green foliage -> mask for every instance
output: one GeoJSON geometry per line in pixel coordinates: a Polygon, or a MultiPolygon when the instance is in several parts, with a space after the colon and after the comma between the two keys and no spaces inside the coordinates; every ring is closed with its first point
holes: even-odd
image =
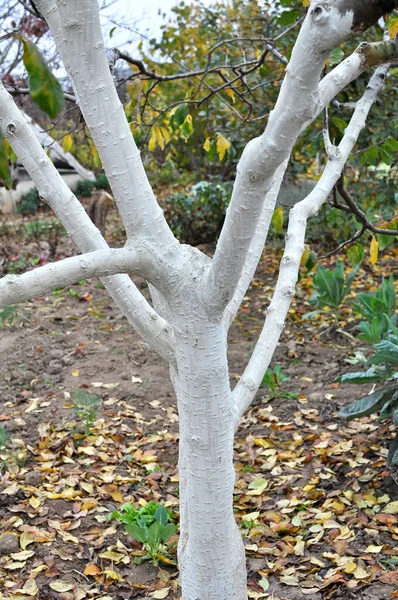
{"type": "Polygon", "coordinates": [[[61,85],[57,79],[51,72],[42,55],[34,43],[18,35],[18,39],[22,42],[23,48],[23,61],[26,69],[29,75],[29,90],[32,100],[45,112],[53,119],[60,113],[64,105],[64,94],[61,85]]]}
{"type": "Polygon", "coordinates": [[[172,512],[159,503],[152,501],[147,504],[137,509],[131,504],[124,504],[119,511],[115,510],[107,517],[110,519],[114,518],[125,524],[126,532],[134,539],[142,543],[147,553],[141,560],[152,559],[156,565],[167,553],[167,543],[173,534],[176,532],[177,528],[173,522],[174,516],[172,512]]]}
{"type": "Polygon", "coordinates": [[[39,194],[36,188],[32,188],[32,189],[21,197],[20,201],[17,206],[18,212],[24,216],[37,214],[36,213],[39,208],[40,204],[40,199],[39,194]]]}
{"type": "Polygon", "coordinates": [[[397,322],[396,309],[396,294],[393,277],[392,275],[387,279],[383,278],[381,287],[373,293],[360,293],[357,298],[357,302],[353,303],[355,309],[365,320],[358,325],[361,333],[357,336],[361,341],[376,344],[385,338],[389,332],[394,330],[397,322]]]}
{"type": "Polygon", "coordinates": [[[5,183],[8,188],[11,188],[11,176],[7,151],[4,138],[0,131],[0,179],[5,183]]]}
{"type": "Polygon", "coordinates": [[[260,385],[261,389],[265,387],[269,389],[272,398],[286,398],[293,399],[298,398],[298,394],[283,391],[280,389],[283,384],[284,383],[290,380],[290,376],[284,375],[280,366],[276,365],[273,369],[267,369],[267,370],[260,385]]]}
{"type": "Polygon", "coordinates": [[[91,196],[95,188],[95,182],[91,180],[81,180],[83,181],[78,181],[78,182],[75,188],[75,194],[80,197],[87,197],[91,196]]]}
{"type": "Polygon", "coordinates": [[[338,262],[333,271],[327,269],[322,267],[318,267],[314,280],[315,291],[311,300],[320,308],[327,306],[337,309],[348,294],[349,294],[353,280],[359,268],[361,263],[358,263],[346,277],[344,271],[344,262],[338,262]]]}
{"type": "Polygon", "coordinates": [[[217,238],[221,229],[230,197],[231,184],[214,184],[210,182],[202,181],[192,186],[188,194],[182,193],[175,194],[165,199],[163,206],[166,218],[174,234],[184,243],[195,245],[210,242],[214,242],[217,238]]]}
{"type": "MultiPolygon", "coordinates": [[[[374,345],[375,351],[366,364],[371,367],[364,373],[348,373],[337,379],[343,383],[370,383],[376,381],[384,383],[384,387],[369,394],[355,402],[341,409],[338,415],[342,418],[352,419],[370,415],[379,412],[381,420],[388,418],[392,418],[395,424],[398,425],[398,331],[396,327],[394,332],[388,334],[386,339],[374,345]]],[[[398,433],[390,448],[387,460],[389,466],[398,465],[398,433]]]]}
{"type": "Polygon", "coordinates": [[[100,397],[87,391],[87,390],[79,388],[72,390],[71,396],[76,417],[83,425],[85,438],[89,435],[97,413],[102,403],[100,397]]]}
{"type": "Polygon", "coordinates": [[[1,328],[9,327],[13,327],[17,313],[17,308],[14,306],[10,306],[2,309],[0,309],[0,324],[1,328]]]}
{"type": "Polygon", "coordinates": [[[6,448],[11,438],[10,434],[6,428],[2,426],[0,426],[0,450],[6,448]]]}
{"type": "Polygon", "coordinates": [[[108,180],[105,174],[101,173],[95,180],[89,180],[89,179],[78,181],[78,182],[75,188],[75,195],[82,197],[87,197],[91,196],[95,189],[100,189],[109,190],[110,188],[108,180]]]}
{"type": "Polygon", "coordinates": [[[108,179],[104,173],[101,173],[95,180],[95,185],[96,189],[99,189],[110,190],[110,187],[108,179]]]}

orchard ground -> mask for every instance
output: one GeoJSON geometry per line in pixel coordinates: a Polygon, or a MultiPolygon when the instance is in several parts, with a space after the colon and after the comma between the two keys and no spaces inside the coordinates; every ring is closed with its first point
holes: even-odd
{"type": "MultiPolygon", "coordinates": [[[[76,599],[180,598],[177,568],[168,562],[134,564],[142,554],[141,544],[126,536],[123,525],[107,519],[109,512],[126,502],[141,503],[158,500],[178,514],[178,417],[167,365],[144,346],[97,281],[92,279],[22,305],[0,325],[0,422],[12,437],[0,454],[3,460],[0,483],[0,598],[76,599]],[[83,423],[76,418],[70,393],[79,388],[99,396],[102,402],[88,436],[83,436],[83,423]]],[[[388,250],[374,267],[366,260],[339,314],[324,312],[314,320],[301,320],[310,309],[312,275],[303,276],[272,365],[279,365],[290,380],[282,385],[279,393],[296,393],[298,398],[270,398],[267,388],[261,389],[237,431],[235,449],[236,483],[234,504],[247,551],[249,597],[287,600],[372,599],[398,598],[398,490],[385,466],[386,446],[395,433],[390,422],[379,423],[376,417],[345,423],[337,418],[339,408],[364,394],[367,389],[334,383],[336,376],[354,368],[345,360],[365,346],[356,340],[356,318],[349,300],[359,291],[373,290],[393,269],[398,250],[388,250]]],[[[271,299],[280,253],[270,241],[229,337],[230,377],[234,386],[247,362],[262,325],[263,313],[271,299]]],[[[15,234],[19,219],[11,219],[8,225],[12,238],[0,237],[4,270],[23,256],[26,263],[48,260],[48,245],[42,241],[25,244],[15,234]]],[[[120,234],[112,220],[105,235],[112,245],[121,245],[120,234]]],[[[71,241],[63,237],[56,254],[58,258],[74,254],[71,241]]]]}

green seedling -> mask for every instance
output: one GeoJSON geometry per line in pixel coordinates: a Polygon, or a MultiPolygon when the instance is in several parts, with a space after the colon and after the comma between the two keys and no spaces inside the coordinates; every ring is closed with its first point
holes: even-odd
{"type": "Polygon", "coordinates": [[[277,398],[296,399],[298,398],[298,394],[293,393],[280,390],[282,384],[290,380],[290,377],[282,373],[282,369],[279,365],[275,365],[274,369],[267,369],[267,370],[260,385],[261,389],[265,387],[269,390],[271,398],[277,398]]]}
{"type": "Polygon", "coordinates": [[[159,503],[152,501],[144,506],[137,508],[132,504],[124,504],[119,511],[115,510],[108,516],[109,520],[114,518],[125,524],[126,532],[134,539],[141,543],[147,553],[142,557],[137,557],[136,562],[139,563],[145,560],[152,560],[156,566],[160,562],[168,564],[174,564],[170,558],[168,550],[170,546],[166,544],[178,528],[172,521],[174,517],[172,512],[159,503]]]}
{"type": "Polygon", "coordinates": [[[102,403],[100,397],[83,389],[74,389],[71,393],[72,400],[76,418],[83,423],[85,438],[89,435],[97,413],[102,403]]]}
{"type": "Polygon", "coordinates": [[[9,327],[13,327],[17,313],[17,308],[13,306],[8,306],[10,307],[5,307],[4,309],[0,310],[0,320],[1,328],[9,327]]]}

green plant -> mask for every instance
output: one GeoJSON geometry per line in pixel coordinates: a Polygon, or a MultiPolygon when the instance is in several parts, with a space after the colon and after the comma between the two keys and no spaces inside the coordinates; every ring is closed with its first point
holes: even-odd
{"type": "MultiPolygon", "coordinates": [[[[368,360],[366,365],[370,367],[366,372],[350,373],[341,376],[337,380],[343,383],[360,384],[378,382],[384,382],[384,387],[369,394],[340,410],[339,415],[342,418],[352,419],[370,415],[379,412],[380,420],[391,417],[396,425],[398,425],[398,328],[391,332],[386,339],[374,345],[376,351],[368,360]]],[[[390,446],[387,461],[388,466],[398,466],[398,433],[390,446]]]]}
{"type": "Polygon", "coordinates": [[[174,517],[172,512],[164,507],[161,503],[152,501],[147,504],[137,509],[131,504],[124,504],[119,511],[115,510],[107,517],[110,519],[114,518],[125,524],[125,528],[128,534],[134,539],[142,543],[147,554],[141,558],[138,558],[137,563],[143,560],[152,559],[155,565],[160,561],[167,562],[168,547],[167,543],[171,537],[176,532],[177,528],[172,521],[174,517]]]}
{"type": "Polygon", "coordinates": [[[8,454],[2,454],[2,451],[6,450],[8,444],[11,438],[10,434],[5,427],[0,426],[0,472],[8,470],[8,462],[9,458],[8,454]]]}
{"type": "Polygon", "coordinates": [[[95,182],[87,179],[88,180],[84,180],[78,181],[78,182],[75,188],[75,195],[83,197],[87,197],[91,196],[94,190],[95,186],[95,182]]]}
{"type": "Polygon", "coordinates": [[[333,271],[327,269],[319,266],[314,277],[314,284],[315,290],[313,295],[311,301],[321,308],[328,306],[337,309],[345,298],[349,293],[355,276],[362,261],[353,267],[352,271],[346,276],[344,272],[344,262],[338,262],[333,271]]]}
{"type": "Polygon", "coordinates": [[[355,310],[366,320],[359,323],[359,329],[361,333],[357,336],[361,340],[373,344],[380,342],[388,335],[389,331],[393,330],[397,323],[396,308],[396,293],[392,275],[387,279],[383,278],[381,287],[373,293],[362,293],[358,294],[357,301],[353,303],[355,310]]]}
{"type": "Polygon", "coordinates": [[[298,398],[298,394],[290,392],[281,391],[280,388],[282,384],[290,380],[290,377],[282,373],[282,369],[278,364],[272,369],[267,369],[267,370],[260,385],[261,388],[267,387],[269,390],[272,398],[281,398],[294,399],[298,398]]]}
{"type": "Polygon", "coordinates": [[[101,173],[95,180],[95,186],[98,190],[99,189],[109,190],[110,188],[109,182],[105,174],[101,173]]]}
{"type": "Polygon", "coordinates": [[[221,229],[229,201],[231,189],[230,184],[215,184],[207,181],[203,181],[191,186],[189,193],[178,193],[165,199],[163,205],[166,218],[174,234],[184,243],[190,243],[194,245],[203,243],[214,242],[217,238],[221,229]]]}
{"type": "Polygon", "coordinates": [[[100,189],[109,190],[110,188],[108,180],[105,174],[101,173],[95,180],[89,180],[89,179],[78,181],[75,188],[75,195],[82,197],[90,197],[95,189],[100,189]]]}
{"type": "Polygon", "coordinates": [[[40,199],[39,194],[36,188],[33,188],[26,193],[27,194],[22,195],[20,201],[17,206],[18,212],[24,216],[37,214],[36,213],[40,205],[40,199]]]}
{"type": "Polygon", "coordinates": [[[13,327],[17,313],[18,312],[16,307],[14,306],[10,306],[4,308],[0,310],[0,320],[1,328],[9,327],[13,327]]]}
{"type": "Polygon", "coordinates": [[[76,418],[82,422],[84,429],[84,434],[86,438],[89,434],[97,413],[102,403],[100,397],[85,390],[80,388],[72,390],[71,395],[76,418]]]}
{"type": "Polygon", "coordinates": [[[0,450],[6,448],[11,438],[10,434],[6,428],[2,426],[0,426],[0,450]]]}

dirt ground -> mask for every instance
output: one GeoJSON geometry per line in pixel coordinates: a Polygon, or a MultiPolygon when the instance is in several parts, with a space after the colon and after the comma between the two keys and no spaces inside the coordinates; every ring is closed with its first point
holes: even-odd
{"type": "MultiPolygon", "coordinates": [[[[0,328],[0,422],[13,437],[3,454],[4,464],[0,480],[0,598],[27,598],[71,600],[90,598],[105,600],[136,597],[179,598],[178,573],[173,565],[134,564],[134,556],[140,556],[140,545],[124,534],[122,525],[106,519],[108,512],[126,502],[161,500],[178,513],[178,417],[167,365],[145,347],[96,280],[89,280],[18,307],[14,320],[0,328]],[[103,400],[88,436],[84,437],[69,394],[76,388],[96,393],[103,400]]],[[[249,598],[309,600],[348,599],[379,600],[398,597],[398,490],[385,467],[386,443],[394,436],[392,424],[371,418],[345,423],[335,417],[340,407],[366,392],[357,387],[338,385],[333,379],[352,368],[346,361],[358,348],[349,307],[344,304],[340,320],[302,321],[301,314],[310,311],[307,288],[301,285],[272,364],[279,364],[290,379],[281,389],[298,394],[298,398],[270,398],[262,388],[237,431],[235,451],[237,478],[234,500],[247,551],[249,598]]],[[[234,387],[255,344],[274,281],[274,260],[265,256],[229,337],[230,378],[234,387]]],[[[373,282],[370,271],[365,276],[373,282]]]]}

